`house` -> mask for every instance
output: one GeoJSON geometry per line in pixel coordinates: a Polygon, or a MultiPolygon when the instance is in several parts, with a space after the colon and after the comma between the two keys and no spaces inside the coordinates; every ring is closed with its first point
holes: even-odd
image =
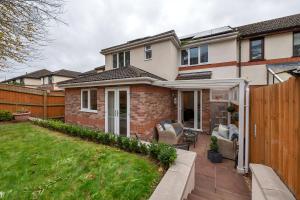
{"type": "Polygon", "coordinates": [[[289,64],[293,67],[298,68],[300,58],[300,14],[237,27],[226,26],[181,37],[172,30],[152,36],[132,40],[122,44],[100,50],[105,57],[105,70],[100,73],[95,73],[59,83],[59,87],[65,88],[65,122],[73,123],[100,129],[119,135],[129,136],[137,135],[144,139],[151,139],[155,134],[155,125],[164,119],[172,119],[183,123],[185,127],[208,133],[218,124],[237,123],[239,130],[239,145],[238,170],[244,172],[248,170],[248,157],[249,143],[248,139],[249,129],[249,87],[270,84],[280,81],[285,77],[280,77],[285,65],[289,64]],[[237,117],[236,122],[232,122],[231,114],[227,112],[228,105],[233,105],[236,109],[237,117]]]}
{"type": "Polygon", "coordinates": [[[18,76],[1,82],[1,83],[16,84],[23,85],[29,87],[36,88],[40,86],[41,84],[41,77],[48,75],[50,73],[52,73],[48,70],[44,69],[40,70],[38,70],[30,73],[26,73],[25,75],[18,76]]]}
{"type": "Polygon", "coordinates": [[[23,85],[27,87],[35,88],[39,88],[51,90],[61,90],[61,89],[57,87],[57,83],[63,81],[78,77],[81,73],[79,72],[62,69],[57,71],[52,72],[46,69],[41,69],[43,70],[39,70],[29,73],[13,78],[3,81],[2,82],[2,83],[15,84],[23,85]]]}

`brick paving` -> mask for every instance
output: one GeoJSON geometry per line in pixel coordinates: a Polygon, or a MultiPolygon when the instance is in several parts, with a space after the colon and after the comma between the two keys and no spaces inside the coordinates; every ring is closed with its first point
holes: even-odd
{"type": "Polygon", "coordinates": [[[238,200],[251,200],[251,194],[245,177],[237,173],[234,167],[234,161],[226,159],[223,159],[223,163],[214,164],[210,162],[207,158],[207,150],[209,149],[210,135],[200,134],[195,148],[191,146],[191,151],[197,152],[196,165],[195,169],[196,171],[195,188],[190,195],[189,193],[188,200],[238,200]]]}

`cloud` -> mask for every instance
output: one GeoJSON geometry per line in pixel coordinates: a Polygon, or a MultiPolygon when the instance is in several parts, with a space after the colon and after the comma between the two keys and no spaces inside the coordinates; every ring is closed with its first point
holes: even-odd
{"type": "Polygon", "coordinates": [[[50,70],[57,70],[63,68],[71,70],[84,71],[90,70],[97,66],[103,65],[105,61],[103,56],[98,52],[102,49],[125,42],[136,38],[154,34],[173,29],[176,31],[179,36],[227,25],[236,26],[288,15],[295,14],[300,12],[300,4],[299,0],[225,0],[184,0],[117,0],[67,0],[64,8],[65,12],[61,17],[68,25],[57,23],[53,23],[49,24],[49,36],[53,41],[41,50],[42,59],[35,60],[28,63],[28,65],[19,65],[5,72],[0,72],[0,79],[9,78],[39,69],[46,68],[50,70]]]}

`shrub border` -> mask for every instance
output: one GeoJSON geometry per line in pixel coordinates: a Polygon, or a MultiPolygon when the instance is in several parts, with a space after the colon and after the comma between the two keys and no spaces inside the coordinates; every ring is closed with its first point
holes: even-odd
{"type": "Polygon", "coordinates": [[[172,146],[167,144],[162,143],[152,142],[148,144],[140,141],[134,138],[129,138],[122,136],[118,136],[111,133],[105,133],[101,131],[92,129],[91,128],[83,127],[78,125],[68,124],[58,120],[44,120],[36,118],[31,118],[32,123],[39,126],[52,130],[61,132],[71,136],[78,137],[92,141],[98,143],[119,148],[128,152],[139,153],[144,155],[149,156],[155,160],[167,170],[175,161],[177,157],[176,149],[172,146]]]}

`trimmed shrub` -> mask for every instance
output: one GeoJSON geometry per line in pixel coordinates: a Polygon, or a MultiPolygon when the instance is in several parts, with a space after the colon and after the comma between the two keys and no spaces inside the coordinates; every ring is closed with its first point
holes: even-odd
{"type": "Polygon", "coordinates": [[[0,110],[0,121],[11,121],[13,118],[13,116],[11,112],[3,110],[0,110]]]}
{"type": "Polygon", "coordinates": [[[171,165],[173,164],[176,159],[177,155],[176,157],[176,152],[175,148],[169,146],[165,146],[160,148],[160,151],[158,155],[158,159],[162,165],[166,167],[167,168],[171,165]]]}
{"type": "Polygon", "coordinates": [[[137,139],[131,139],[130,142],[130,147],[129,147],[131,152],[141,153],[140,152],[140,148],[139,143],[137,139]]]}
{"type": "Polygon", "coordinates": [[[55,120],[40,120],[38,119],[33,121],[34,124],[56,131],[62,132],[72,136],[81,137],[79,138],[87,139],[106,145],[115,146],[126,151],[140,153],[144,155],[149,155],[154,159],[160,162],[160,164],[167,168],[174,162],[177,156],[176,149],[172,146],[166,144],[158,143],[144,144],[140,142],[136,139],[119,136],[109,133],[105,133],[100,131],[87,128],[83,127],[77,125],[67,124],[61,121],[55,120]]]}

